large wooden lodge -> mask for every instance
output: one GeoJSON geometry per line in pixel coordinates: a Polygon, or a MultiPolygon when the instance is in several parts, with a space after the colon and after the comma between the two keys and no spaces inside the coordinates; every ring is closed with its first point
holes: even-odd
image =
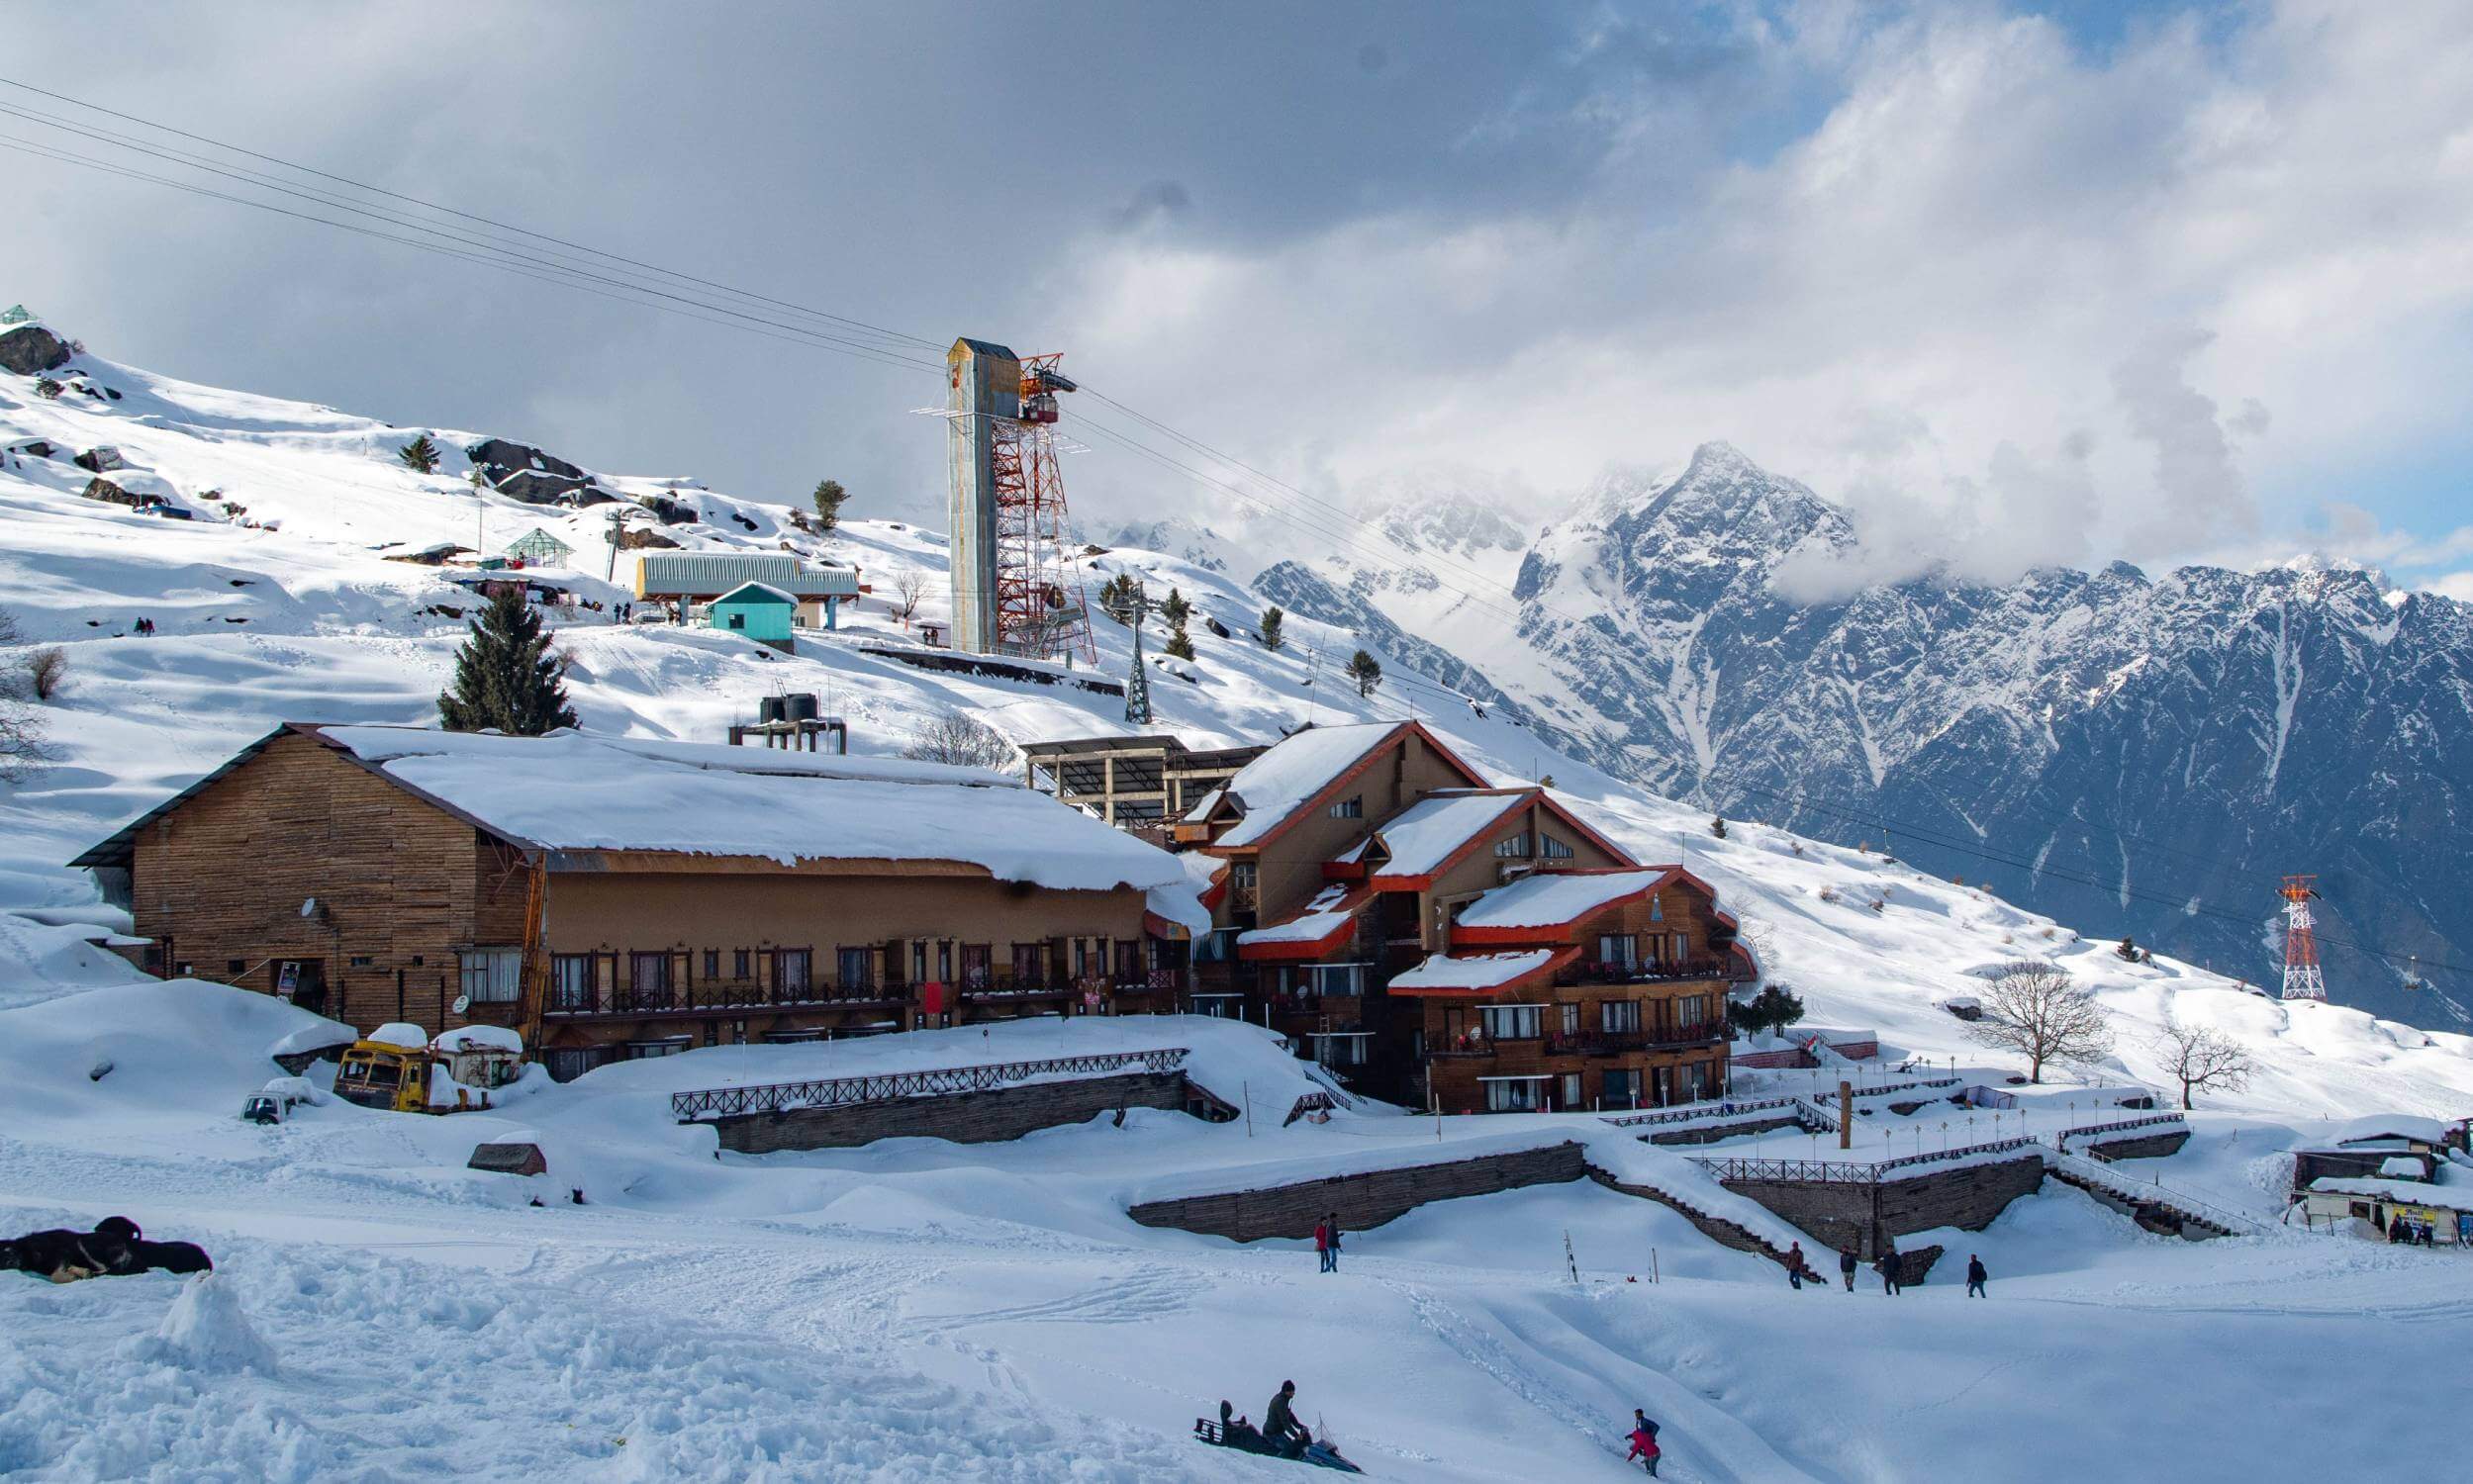
{"type": "Polygon", "coordinates": [[[80,857],[132,910],[153,973],[203,976],[284,995],[363,1029],[406,1019],[437,1029],[523,1023],[527,979],[538,1000],[538,1051],[554,1075],[567,1078],[607,1060],[667,1054],[693,1046],[787,1040],[1041,1013],[1177,1009],[1198,912],[1179,860],[1002,777],[908,762],[560,733],[539,739],[448,733],[426,728],[286,724],[80,857]]]}
{"type": "Polygon", "coordinates": [[[1759,972],[1709,884],[1677,867],[1644,866],[1538,788],[1496,788],[1419,722],[1309,728],[1273,746],[1196,803],[1175,825],[1179,842],[1218,861],[1203,899],[1214,917],[1197,962],[1196,1007],[1258,1020],[1296,1038],[1301,1050],[1382,1096],[1452,1112],[1651,1107],[1720,1094],[1728,1085],[1727,992],[1759,972]]]}

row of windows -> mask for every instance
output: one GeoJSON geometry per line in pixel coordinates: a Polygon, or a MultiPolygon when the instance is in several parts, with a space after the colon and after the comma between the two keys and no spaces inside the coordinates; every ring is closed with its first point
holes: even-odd
{"type": "Polygon", "coordinates": [[[1696,1062],[1673,1067],[1662,1067],[1646,1072],[1638,1068],[1612,1068],[1599,1074],[1594,1104],[1590,1102],[1586,1074],[1578,1071],[1531,1078],[1488,1079],[1483,1083],[1487,1112],[1537,1111],[1548,1105],[1562,1110],[1595,1109],[1614,1111],[1697,1101],[1715,1095],[1719,1085],[1714,1063],[1696,1062]]]}
{"type": "MultiPolygon", "coordinates": [[[[1527,859],[1532,853],[1529,833],[1522,831],[1504,837],[1496,842],[1493,853],[1497,859],[1527,859]]],[[[1573,849],[1556,835],[1540,833],[1535,853],[1541,860],[1564,861],[1573,859],[1573,849]]]]}
{"type": "MultiPolygon", "coordinates": [[[[1583,1026],[1584,1008],[1580,1003],[1500,1005],[1478,1006],[1481,1034],[1488,1040],[1539,1040],[1550,1028],[1568,1036],[1591,1029],[1609,1034],[1633,1034],[1643,1030],[1642,1004],[1637,1000],[1599,1001],[1596,1026],[1583,1026]]],[[[1679,997],[1674,1003],[1673,1027],[1689,1027],[1706,1023],[1710,1012],[1710,996],[1698,994],[1679,997]]]]}
{"type": "MultiPolygon", "coordinates": [[[[804,948],[717,949],[552,955],[551,983],[554,1004],[574,1006],[615,990],[621,981],[637,996],[662,996],[697,982],[735,982],[785,994],[806,993],[815,982],[813,950],[804,948]]],[[[886,949],[886,982],[952,982],[984,986],[993,975],[995,944],[921,940],[909,942],[906,953],[886,949]]],[[[1074,978],[1132,978],[1181,968],[1178,949],[1160,941],[1070,939],[1062,962],[1074,978]]],[[[464,986],[475,1003],[517,999],[520,951],[506,948],[465,954],[464,986]]],[[[834,983],[845,991],[876,986],[879,949],[874,946],[840,947],[833,952],[834,983]]],[[[1016,980],[1045,980],[1054,947],[1041,941],[1008,945],[1011,974],[1016,980]]]]}

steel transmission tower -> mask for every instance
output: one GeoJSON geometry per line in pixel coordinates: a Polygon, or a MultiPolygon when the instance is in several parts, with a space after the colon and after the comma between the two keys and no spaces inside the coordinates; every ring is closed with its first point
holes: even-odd
{"type": "Polygon", "coordinates": [[[2286,935],[2282,995],[2285,1000],[2327,1001],[2328,996],[2315,934],[2315,922],[2308,902],[2317,895],[2313,875],[2285,876],[2279,894],[2285,899],[2286,935]]]}

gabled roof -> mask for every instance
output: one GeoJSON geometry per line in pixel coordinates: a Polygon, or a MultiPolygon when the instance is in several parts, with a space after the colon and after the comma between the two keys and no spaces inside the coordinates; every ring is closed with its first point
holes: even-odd
{"type": "Polygon", "coordinates": [[[1367,723],[1307,728],[1293,733],[1239,770],[1226,787],[1226,795],[1242,811],[1237,823],[1210,844],[1210,849],[1259,849],[1337,794],[1389,746],[1415,734],[1475,788],[1485,787],[1485,780],[1418,721],[1367,723]]]}
{"type": "Polygon", "coordinates": [[[432,728],[290,723],[252,744],[214,773],[79,857],[73,865],[128,865],[138,832],[289,734],[305,735],[382,780],[520,851],[551,859],[613,852],[771,861],[788,868],[808,861],[921,861],[975,867],[998,879],[1057,888],[1105,889],[1183,884],[1187,868],[1174,857],[996,773],[904,761],[596,735],[570,730],[535,738],[445,732],[432,728]]]}
{"type": "Polygon", "coordinates": [[[1381,824],[1372,835],[1389,855],[1387,860],[1372,872],[1372,881],[1386,889],[1420,889],[1466,855],[1513,813],[1525,810],[1539,795],[1535,789],[1455,791],[1430,794],[1381,824]]]}
{"type": "Polygon", "coordinates": [[[769,604],[797,606],[798,599],[778,588],[765,583],[752,581],[742,584],[713,601],[715,605],[726,603],[761,603],[769,604]]]}

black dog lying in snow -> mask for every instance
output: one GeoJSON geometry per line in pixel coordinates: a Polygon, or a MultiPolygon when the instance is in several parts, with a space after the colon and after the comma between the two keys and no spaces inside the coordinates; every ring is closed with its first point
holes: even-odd
{"type": "Polygon", "coordinates": [[[15,1269],[61,1283],[105,1275],[131,1275],[156,1269],[182,1273],[212,1270],[212,1262],[202,1249],[185,1242],[160,1243],[143,1240],[138,1224],[118,1216],[105,1219],[89,1234],[57,1229],[36,1232],[0,1244],[0,1270],[15,1269]]]}

